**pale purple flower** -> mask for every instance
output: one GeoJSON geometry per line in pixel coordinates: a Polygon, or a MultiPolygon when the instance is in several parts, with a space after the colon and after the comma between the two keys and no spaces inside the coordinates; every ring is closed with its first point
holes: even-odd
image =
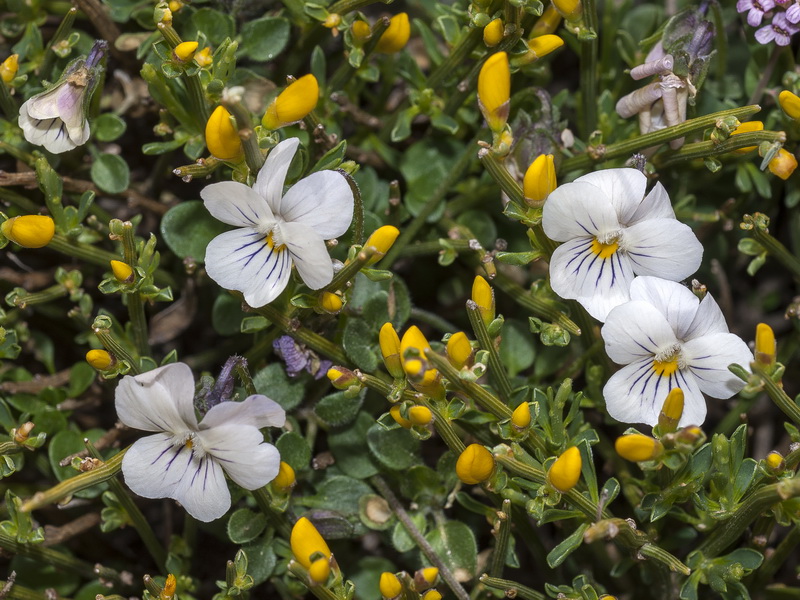
{"type": "Polygon", "coordinates": [[[737,5],[737,12],[742,13],[748,10],[747,20],[748,24],[753,27],[759,26],[765,13],[774,8],[775,4],[774,0],[738,0],[737,5]]]}
{"type": "Polygon", "coordinates": [[[786,46],[790,44],[791,40],[791,36],[800,31],[800,28],[787,20],[786,13],[778,13],[773,18],[772,23],[764,26],[756,31],[755,37],[758,42],[765,45],[773,41],[780,46],[786,46]]]}
{"type": "Polygon", "coordinates": [[[797,24],[800,20],[800,4],[795,0],[791,0],[790,6],[786,7],[788,3],[784,3],[785,13],[786,18],[790,23],[797,24]]]}

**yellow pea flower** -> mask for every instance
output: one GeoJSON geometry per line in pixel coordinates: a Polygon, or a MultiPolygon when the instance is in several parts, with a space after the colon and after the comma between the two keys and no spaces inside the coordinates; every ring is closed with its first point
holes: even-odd
{"type": "Polygon", "coordinates": [[[410,429],[413,425],[411,421],[403,417],[399,405],[393,405],[389,411],[390,415],[394,420],[397,423],[402,427],[406,429],[410,429]]]}
{"type": "Polygon", "coordinates": [[[415,589],[418,591],[424,591],[435,585],[439,574],[438,568],[434,567],[426,567],[419,570],[415,573],[414,580],[415,589]]]}
{"type": "Polygon", "coordinates": [[[423,333],[415,326],[411,326],[404,334],[400,343],[400,355],[403,368],[413,386],[424,393],[433,392],[439,385],[440,376],[437,370],[433,368],[426,369],[422,361],[425,359],[425,353],[431,349],[429,344],[423,333]],[[419,358],[407,357],[407,351],[413,348],[417,350],[419,358]]]}
{"type": "Polygon", "coordinates": [[[43,215],[25,215],[10,218],[0,225],[0,230],[5,237],[23,247],[30,248],[40,248],[46,246],[52,239],[55,233],[55,224],[51,217],[43,215]]]}
{"type": "Polygon", "coordinates": [[[539,19],[535,23],[531,32],[531,38],[554,33],[557,29],[561,21],[561,16],[554,6],[548,5],[539,19]]]}
{"type": "Polygon", "coordinates": [[[422,600],[442,600],[442,596],[441,593],[434,589],[427,590],[422,596],[422,600]]]}
{"type": "Polygon", "coordinates": [[[472,354],[473,350],[468,338],[464,332],[457,332],[449,338],[446,348],[446,353],[452,365],[457,369],[461,369],[467,362],[472,354]]]}
{"type": "Polygon", "coordinates": [[[532,206],[541,206],[552,191],[556,189],[557,185],[556,174],[554,163],[554,157],[552,154],[538,155],[526,171],[523,182],[523,190],[525,199],[528,204],[532,206]]]}
{"type": "Polygon", "coordinates": [[[795,120],[800,119],[800,97],[787,90],[783,90],[779,95],[779,103],[786,114],[791,118],[795,120]]]}
{"type": "Polygon", "coordinates": [[[557,35],[549,34],[545,34],[531,39],[528,43],[529,51],[535,55],[531,59],[537,60],[549,54],[564,45],[563,39],[557,35]]]}
{"type": "Polygon", "coordinates": [[[785,465],[783,456],[777,451],[772,451],[765,459],[767,467],[773,471],[779,471],[784,469],[785,465]]]}
{"type": "Polygon", "coordinates": [[[285,462],[281,461],[279,466],[279,470],[278,474],[272,482],[276,487],[283,490],[287,490],[293,487],[296,482],[296,475],[294,470],[290,465],[285,462]]]}
{"type": "Polygon", "coordinates": [[[132,267],[123,261],[111,260],[110,265],[114,276],[119,282],[126,283],[131,283],[134,279],[134,272],[132,267]]]}
{"type": "Polygon", "coordinates": [[[375,51],[380,53],[391,54],[397,53],[405,47],[410,37],[410,25],[407,13],[403,12],[392,17],[388,27],[381,36],[375,47],[375,51]]]}
{"type": "Polygon", "coordinates": [[[580,477],[582,465],[582,461],[579,449],[574,445],[563,452],[550,467],[547,474],[547,478],[551,485],[559,491],[565,493],[572,489],[577,483],[580,477]]]}
{"type": "Polygon", "coordinates": [[[684,392],[679,388],[673,388],[668,394],[663,404],[658,420],[659,427],[662,433],[668,433],[676,430],[678,426],[684,410],[684,392]]]}
{"type": "Polygon", "coordinates": [[[481,276],[476,276],[473,283],[471,297],[472,301],[476,304],[480,312],[483,321],[487,326],[495,319],[495,300],[493,290],[486,280],[481,276]]]}
{"type": "Polygon", "coordinates": [[[328,292],[323,292],[320,297],[319,302],[320,308],[326,312],[333,314],[337,313],[343,308],[343,302],[340,296],[334,293],[328,292]]]}
{"type": "Polygon", "coordinates": [[[404,378],[405,373],[402,366],[401,356],[400,354],[401,348],[400,339],[392,324],[387,321],[382,327],[379,333],[379,344],[385,365],[390,374],[396,379],[404,378]]]}
{"type": "Polygon", "coordinates": [[[331,572],[330,560],[326,557],[320,557],[312,562],[308,570],[309,576],[313,583],[320,585],[326,584],[331,572]]]}
{"type": "Polygon", "coordinates": [[[371,36],[371,27],[366,21],[360,20],[355,20],[351,26],[351,31],[354,39],[358,44],[362,44],[368,40],[371,36]]]}
{"type": "MultiPolygon", "coordinates": [[[[759,121],[749,121],[740,124],[731,134],[732,135],[757,131],[761,131],[765,128],[763,122],[759,121]]],[[[757,149],[756,146],[748,146],[750,147],[745,147],[734,150],[733,152],[739,154],[744,154],[757,149]]]]}
{"type": "Polygon", "coordinates": [[[458,478],[464,483],[471,485],[478,484],[490,478],[495,468],[495,459],[491,452],[481,445],[477,444],[471,444],[462,452],[458,459],[455,467],[458,478]]]}
{"type": "Polygon", "coordinates": [[[105,350],[97,349],[92,349],[87,352],[85,358],[88,364],[89,364],[94,368],[101,371],[106,370],[113,366],[116,362],[114,356],[105,350]]]}
{"type": "Polygon", "coordinates": [[[796,157],[791,153],[782,148],[781,148],[778,155],[770,161],[769,165],[768,165],[770,172],[784,180],[788,179],[792,174],[798,165],[796,157]]]}
{"type": "Polygon", "coordinates": [[[402,584],[398,578],[394,573],[387,572],[383,572],[380,577],[379,584],[379,589],[383,598],[390,600],[398,597],[402,594],[403,590],[402,584]]]}
{"type": "Polygon", "coordinates": [[[199,66],[204,67],[211,65],[213,61],[211,48],[208,46],[195,54],[194,59],[199,66]]]}
{"type": "Polygon", "coordinates": [[[756,328],[755,347],[755,358],[758,363],[769,366],[775,363],[776,357],[776,342],[774,333],[771,327],[764,323],[759,323],[756,328]]]}
{"type": "Polygon", "coordinates": [[[308,74],[293,82],[282,92],[276,97],[268,107],[262,119],[262,125],[268,129],[273,130],[298,122],[308,115],[317,105],[319,97],[319,86],[317,80],[313,74],[308,74]]]}
{"type": "Polygon", "coordinates": [[[521,430],[527,428],[530,424],[532,419],[529,405],[527,402],[523,402],[512,412],[511,422],[514,427],[521,430]]]}
{"type": "Polygon", "coordinates": [[[371,247],[375,249],[375,253],[366,264],[368,266],[377,262],[385,256],[396,240],[400,232],[396,227],[389,225],[381,227],[371,234],[365,243],[364,248],[371,247]]]}
{"type": "Polygon", "coordinates": [[[197,41],[187,41],[179,44],[174,48],[173,53],[174,57],[179,61],[185,63],[191,61],[199,45],[197,41]]]}
{"type": "Polygon", "coordinates": [[[161,591],[159,595],[159,600],[171,600],[175,596],[177,585],[176,577],[170,573],[166,578],[164,586],[161,591]]]}
{"type": "Polygon", "coordinates": [[[500,133],[504,128],[509,115],[510,105],[510,88],[511,82],[508,56],[506,52],[497,52],[486,60],[480,70],[478,80],[478,99],[479,107],[490,129],[496,133],[500,133]]]}
{"type": "Polygon", "coordinates": [[[431,410],[425,406],[417,405],[410,408],[408,412],[409,419],[414,425],[421,426],[427,426],[433,419],[433,415],[431,410]]]}
{"type": "Polygon", "coordinates": [[[498,45],[502,40],[504,36],[504,24],[501,18],[496,18],[483,28],[483,39],[486,46],[491,48],[498,45]]]}
{"type": "Polygon", "coordinates": [[[0,64],[0,79],[7,84],[13,81],[18,71],[18,62],[19,54],[12,54],[0,64]]]}
{"type": "Polygon", "coordinates": [[[658,456],[663,452],[663,446],[659,441],[649,436],[638,434],[632,434],[617,438],[615,445],[615,449],[620,456],[625,459],[634,462],[640,462],[652,460],[658,456]]]}
{"type": "Polygon", "coordinates": [[[243,151],[239,135],[230,113],[226,108],[220,105],[213,112],[209,118],[205,130],[206,144],[210,153],[218,159],[228,161],[236,161],[242,158],[243,151]]]}
{"type": "Polygon", "coordinates": [[[582,5],[580,0],[552,0],[552,2],[557,11],[567,20],[576,20],[582,14],[582,5]]]}
{"type": "Polygon", "coordinates": [[[328,546],[325,541],[311,521],[305,517],[301,517],[294,525],[290,537],[290,544],[293,555],[296,561],[301,564],[304,568],[309,569],[312,564],[311,556],[317,553],[322,554],[325,558],[329,560],[332,554],[328,546]]]}

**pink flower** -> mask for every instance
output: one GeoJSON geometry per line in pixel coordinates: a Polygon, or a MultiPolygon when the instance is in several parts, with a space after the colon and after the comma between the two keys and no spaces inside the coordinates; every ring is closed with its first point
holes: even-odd
{"type": "Polygon", "coordinates": [[[774,0],[738,0],[737,5],[737,12],[742,13],[748,10],[747,21],[750,26],[756,27],[760,25],[764,14],[775,7],[775,3],[774,0]]]}
{"type": "Polygon", "coordinates": [[[762,27],[756,31],[755,37],[758,42],[765,45],[773,41],[780,46],[786,46],[790,44],[791,40],[791,36],[800,31],[800,27],[790,22],[787,18],[786,13],[779,13],[774,16],[771,24],[762,27]]]}

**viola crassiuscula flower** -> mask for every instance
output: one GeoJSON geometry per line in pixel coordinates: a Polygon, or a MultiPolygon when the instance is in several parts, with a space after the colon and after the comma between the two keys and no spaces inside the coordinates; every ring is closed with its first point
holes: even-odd
{"type": "Polygon", "coordinates": [[[791,22],[787,18],[786,13],[782,12],[774,15],[772,22],[758,29],[755,34],[755,39],[763,45],[767,44],[773,41],[779,46],[786,46],[790,44],[792,36],[800,30],[800,27],[791,22]]]}
{"type": "Polygon", "coordinates": [[[209,212],[220,221],[238,228],[215,237],[206,248],[206,268],[208,275],[222,287],[241,291],[248,305],[259,307],[274,301],[287,286],[293,263],[302,279],[312,289],[320,289],[332,281],[333,267],[324,240],[338,237],[345,233],[352,221],[354,201],[353,193],[344,175],[336,171],[320,171],[305,177],[283,194],[284,181],[299,144],[296,137],[281,142],[271,151],[259,173],[253,188],[231,181],[212,184],[204,188],[200,194],[209,212]]]}
{"type": "Polygon", "coordinates": [[[86,143],[90,134],[90,128],[86,116],[92,93],[103,70],[101,62],[107,48],[107,42],[97,40],[87,58],[76,59],[65,70],[58,82],[45,91],[30,98],[20,108],[18,122],[27,141],[35,145],[43,146],[47,150],[55,154],[66,152],[86,143]]]}
{"type": "Polygon", "coordinates": [[[733,362],[747,368],[753,359],[753,354],[739,337],[729,332],[722,312],[709,293],[701,302],[689,289],[678,283],[653,277],[638,277],[633,281],[630,291],[631,300],[610,311],[601,332],[608,356],[615,362],[625,366],[610,378],[603,391],[609,415],[621,422],[657,424],[664,400],[672,388],[680,388],[684,396],[684,406],[679,426],[701,425],[705,419],[706,407],[703,393],[715,398],[729,398],[742,389],[745,384],[727,369],[733,362]]]}
{"type": "Polygon", "coordinates": [[[764,14],[774,8],[775,4],[774,0],[738,0],[736,6],[737,12],[742,13],[747,11],[747,22],[751,27],[756,27],[761,24],[764,14]]]}
{"type": "Polygon", "coordinates": [[[635,275],[656,275],[666,279],[681,280],[695,272],[701,263],[703,248],[690,228],[677,220],[664,187],[659,183],[645,196],[646,177],[636,169],[610,169],[589,174],[559,187],[550,194],[544,206],[542,224],[546,235],[552,239],[564,243],[555,250],[550,261],[551,288],[561,297],[578,300],[595,319],[604,321],[610,310],[629,300],[629,287],[635,275]]]}
{"type": "Polygon", "coordinates": [[[201,521],[208,522],[223,516],[231,506],[231,498],[225,478],[225,473],[241,487],[251,490],[264,486],[278,475],[280,459],[277,449],[264,441],[260,428],[271,426],[284,426],[285,412],[277,403],[263,395],[253,395],[241,402],[223,401],[213,406],[198,423],[193,402],[195,384],[191,369],[184,363],[174,363],[134,376],[125,376],[117,387],[115,402],[120,421],[129,427],[155,433],[135,442],[123,457],[122,468],[125,481],[132,491],[145,498],[172,498],[181,503],[190,515],[201,521]]]}

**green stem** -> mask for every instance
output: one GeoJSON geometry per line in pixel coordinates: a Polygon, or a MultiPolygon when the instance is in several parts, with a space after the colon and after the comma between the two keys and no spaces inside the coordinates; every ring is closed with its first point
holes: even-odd
{"type": "Polygon", "coordinates": [[[784,539],[778,544],[773,553],[766,558],[762,566],[758,569],[752,589],[759,589],[765,585],[772,582],[775,574],[788,558],[794,554],[796,548],[800,542],[800,524],[796,524],[788,533],[784,539]]]}
{"type": "Polygon", "coordinates": [[[448,55],[431,73],[428,78],[425,87],[437,90],[447,79],[453,75],[459,65],[467,58],[483,39],[483,32],[481,28],[476,27],[472,27],[466,35],[461,38],[448,55]]]}
{"type": "Polygon", "coordinates": [[[140,364],[114,336],[108,329],[94,328],[93,332],[106,350],[115,356],[119,360],[123,361],[129,365],[131,372],[135,375],[141,373],[140,364]]]}
{"type": "Polygon", "coordinates": [[[286,334],[320,354],[324,355],[334,362],[343,366],[349,365],[350,361],[339,346],[297,323],[291,318],[272,306],[267,305],[253,310],[265,317],[271,322],[283,330],[286,334]]]}
{"type": "MultiPolygon", "coordinates": [[[[11,296],[7,296],[7,300],[13,298],[14,305],[21,308],[31,305],[43,304],[68,295],[68,289],[60,283],[55,285],[35,293],[28,293],[11,296]]],[[[14,288],[18,290],[23,288],[14,288]]]]}
{"type": "Polygon", "coordinates": [[[684,564],[671,554],[662,548],[652,543],[646,543],[638,548],[639,555],[653,559],[668,566],[671,571],[681,573],[687,576],[691,574],[691,569],[684,564]]]}
{"type": "Polygon", "coordinates": [[[226,107],[234,116],[244,152],[246,163],[253,177],[257,176],[265,161],[265,156],[261,153],[252,123],[252,117],[248,110],[239,102],[225,103],[226,107]]]}
{"type": "Polygon", "coordinates": [[[305,585],[312,594],[321,600],[340,600],[334,592],[324,585],[312,584],[307,570],[294,560],[290,560],[288,567],[288,570],[300,581],[305,585]]]}
{"type": "Polygon", "coordinates": [[[44,564],[50,565],[66,572],[71,572],[77,574],[86,579],[94,579],[98,577],[120,583],[121,579],[120,573],[113,569],[89,563],[62,552],[44,546],[20,543],[12,536],[0,529],[0,547],[14,555],[23,556],[44,564]]]}
{"type": "Polygon", "coordinates": [[[489,568],[489,573],[491,577],[496,577],[501,576],[505,565],[511,537],[510,534],[511,523],[510,519],[511,515],[511,501],[504,498],[501,510],[497,513],[496,530],[497,530],[495,546],[492,552],[489,568]]]}
{"type": "Polygon", "coordinates": [[[435,190],[421,210],[408,225],[401,229],[401,234],[379,264],[379,268],[389,269],[400,255],[405,247],[414,239],[429,217],[439,205],[446,194],[450,192],[469,166],[474,157],[474,147],[480,137],[476,136],[473,140],[467,143],[464,151],[447,176],[435,190]]]}
{"type": "Polygon", "coordinates": [[[580,63],[580,84],[583,115],[584,136],[588,139],[597,126],[597,85],[598,71],[597,66],[598,58],[597,21],[597,12],[594,0],[582,0],[583,11],[586,27],[595,34],[587,36],[581,40],[580,63]]]}
{"type": "MultiPolygon", "coordinates": [[[[148,329],[142,296],[136,289],[126,294],[130,322],[133,332],[134,343],[140,358],[151,355],[148,339],[148,329]]],[[[138,259],[132,222],[127,221],[122,224],[122,236],[123,254],[125,262],[133,268],[138,264],[138,259]]]]}
{"type": "MultiPolygon", "coordinates": [[[[346,59],[339,66],[329,80],[327,86],[329,93],[337,92],[351,79],[356,70],[346,59]]],[[[364,55],[360,64],[365,65],[374,51],[380,38],[389,26],[389,18],[384,18],[376,21],[371,30],[371,37],[365,44],[363,48],[364,55]]],[[[332,9],[328,9],[330,13],[332,9]]]]}
{"type": "Polygon", "coordinates": [[[793,478],[765,486],[752,493],[734,512],[730,519],[719,525],[697,548],[708,559],[718,556],[745,531],[753,521],[765,511],[775,504],[795,497],[800,496],[800,478],[793,478]]]}
{"type": "MultiPolygon", "coordinates": [[[[190,76],[184,71],[181,77],[185,85],[189,95],[189,99],[192,106],[191,115],[196,124],[200,127],[200,132],[204,129],[209,117],[209,109],[207,100],[204,91],[197,75],[190,76]]],[[[160,23],[156,26],[165,40],[173,51],[182,41],[176,30],[170,25],[164,23],[160,23]]]]}
{"type": "MultiPolygon", "coordinates": [[[[159,569],[165,569],[167,553],[161,544],[141,511],[127,492],[122,483],[114,476],[108,480],[109,487],[127,514],[151,556],[154,560],[159,569]]],[[[84,441],[91,456],[96,459],[102,460],[102,456],[97,451],[88,439],[84,441]]]]}
{"type": "MultiPolygon", "coordinates": [[[[585,171],[590,169],[591,165],[618,158],[627,157],[642,150],[665,143],[714,126],[718,119],[733,116],[741,120],[759,111],[761,107],[757,105],[749,105],[714,113],[686,121],[680,124],[636,137],[632,139],[616,143],[591,148],[589,152],[566,159],[561,166],[561,172],[578,171],[585,171]]],[[[736,138],[747,134],[737,134],[736,138]]],[[[753,145],[752,140],[748,145],[753,145]]]]}
{"type": "Polygon", "coordinates": [[[332,292],[344,288],[348,282],[354,278],[369,262],[373,257],[375,252],[374,248],[365,248],[358,253],[353,260],[345,264],[334,276],[331,282],[320,292],[325,291],[332,292]]]}
{"type": "Polygon", "coordinates": [[[22,451],[23,447],[19,444],[13,441],[9,441],[0,443],[0,456],[15,454],[22,451]]]}
{"type": "Polygon", "coordinates": [[[740,148],[757,146],[763,141],[784,143],[786,139],[786,133],[782,131],[756,131],[737,134],[722,142],[717,142],[710,140],[688,144],[684,145],[680,150],[663,154],[663,161],[657,161],[659,166],[667,166],[682,161],[726,154],[740,148]]]}
{"type": "MultiPolygon", "coordinates": [[[[4,600],[47,600],[53,596],[51,596],[14,583],[7,589],[3,588],[2,596],[4,600]]],[[[70,600],[59,595],[59,600],[70,600]]]]}
{"type": "Polygon", "coordinates": [[[449,417],[439,410],[439,403],[430,401],[426,396],[420,394],[415,401],[429,408],[434,416],[433,423],[437,432],[451,451],[458,456],[466,450],[466,445],[455,432],[449,417]]]}
{"type": "Polygon", "coordinates": [[[562,312],[548,301],[541,300],[510,279],[503,272],[499,271],[493,282],[498,288],[508,295],[517,303],[523,307],[528,309],[535,315],[557,324],[572,334],[579,336],[583,335],[583,330],[574,322],[562,312]]]}
{"type": "Polygon", "coordinates": [[[517,181],[513,178],[497,156],[487,148],[483,148],[478,152],[478,156],[482,164],[509,199],[511,201],[520,206],[525,206],[525,202],[523,190],[517,181]]]}
{"type": "Polygon", "coordinates": [[[111,260],[119,260],[119,255],[101,249],[85,243],[75,241],[68,238],[62,234],[56,233],[48,245],[49,248],[70,256],[83,260],[92,264],[109,268],[109,264],[111,260]]]}
{"type": "Polygon", "coordinates": [[[272,507],[271,503],[271,499],[266,488],[260,488],[252,491],[253,496],[262,512],[266,517],[271,526],[284,538],[289,538],[291,534],[291,528],[288,522],[281,514],[276,512],[272,507]]]}
{"type": "Polygon", "coordinates": [[[488,360],[490,369],[490,373],[497,385],[500,397],[507,406],[512,398],[512,388],[505,368],[501,361],[495,344],[495,340],[490,337],[488,331],[481,315],[479,307],[473,300],[469,299],[466,303],[466,308],[468,317],[479,344],[482,349],[488,351],[488,360]]]}
{"type": "Polygon", "coordinates": [[[68,37],[72,29],[78,10],[73,6],[66,14],[55,33],[48,43],[45,56],[41,65],[36,72],[46,79],[49,77],[49,73],[56,56],[55,52],[53,48],[60,42],[68,37]]]}
{"type": "Polygon", "coordinates": [[[0,80],[0,107],[5,115],[7,120],[11,122],[15,122],[19,113],[19,109],[16,102],[10,93],[7,84],[0,80]]]}
{"type": "Polygon", "coordinates": [[[769,397],[795,424],[800,425],[800,407],[793,399],[789,397],[779,385],[773,381],[769,375],[760,367],[755,363],[752,364],[756,365],[753,369],[754,374],[760,378],[769,397]]]}
{"type": "Polygon", "coordinates": [[[471,600],[466,591],[456,579],[453,574],[440,558],[437,553],[416,526],[387,483],[380,476],[376,475],[370,478],[370,482],[387,502],[412,539],[431,563],[439,569],[439,574],[454,594],[460,600],[471,600]]]}
{"type": "Polygon", "coordinates": [[[796,277],[800,277],[800,261],[778,240],[769,234],[767,230],[755,225],[751,231],[754,239],[772,256],[785,267],[793,273],[796,277]]]}
{"type": "Polygon", "coordinates": [[[482,574],[479,579],[482,584],[490,588],[502,590],[506,598],[519,598],[523,600],[546,600],[546,596],[540,592],[511,580],[507,580],[488,576],[487,574],[482,574]]]}

